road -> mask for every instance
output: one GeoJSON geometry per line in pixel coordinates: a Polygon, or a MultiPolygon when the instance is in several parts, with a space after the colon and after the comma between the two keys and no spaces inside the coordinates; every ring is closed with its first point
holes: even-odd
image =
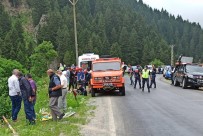
{"type": "Polygon", "coordinates": [[[95,116],[91,119],[90,123],[83,127],[82,131],[82,135],[97,136],[203,136],[203,91],[199,90],[189,89],[183,89],[180,87],[175,87],[166,82],[158,75],[157,82],[157,89],[152,88],[150,93],[147,92],[147,88],[145,92],[143,92],[139,89],[135,89],[129,84],[130,82],[126,76],[126,96],[120,96],[110,95],[112,96],[104,95],[100,95],[93,99],[93,102],[98,106],[95,112],[95,116]]]}

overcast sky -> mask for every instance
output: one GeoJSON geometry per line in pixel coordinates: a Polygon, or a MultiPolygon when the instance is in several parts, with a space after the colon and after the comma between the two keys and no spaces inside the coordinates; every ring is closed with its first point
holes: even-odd
{"type": "Polygon", "coordinates": [[[203,0],[143,0],[143,2],[153,8],[161,9],[162,7],[168,11],[170,13],[176,16],[179,15],[181,15],[184,20],[189,20],[191,22],[199,22],[199,23],[203,29],[203,0]]]}

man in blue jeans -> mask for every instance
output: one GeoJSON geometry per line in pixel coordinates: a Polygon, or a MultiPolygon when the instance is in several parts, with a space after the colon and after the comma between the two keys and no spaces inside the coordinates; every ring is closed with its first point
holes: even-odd
{"type": "Polygon", "coordinates": [[[14,69],[12,73],[12,74],[11,78],[10,76],[8,80],[9,94],[12,104],[12,119],[15,123],[17,121],[17,117],[19,112],[21,108],[21,104],[22,100],[21,93],[19,85],[19,81],[18,80],[17,75],[19,72],[19,70],[15,69],[14,69]]]}
{"type": "Polygon", "coordinates": [[[26,116],[26,119],[29,120],[29,125],[34,125],[35,123],[35,119],[33,111],[32,96],[31,98],[32,94],[32,89],[30,84],[28,80],[24,77],[22,73],[20,72],[18,75],[19,80],[20,88],[22,94],[22,98],[24,103],[24,108],[26,116]]]}

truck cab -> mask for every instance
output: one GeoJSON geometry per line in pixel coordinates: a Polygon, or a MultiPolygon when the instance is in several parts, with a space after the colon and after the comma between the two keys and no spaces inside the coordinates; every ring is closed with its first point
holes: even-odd
{"type": "Polygon", "coordinates": [[[120,94],[123,96],[125,96],[125,83],[123,75],[122,77],[123,72],[121,68],[121,59],[119,58],[101,58],[92,62],[92,66],[91,81],[90,80],[91,88],[91,93],[92,97],[95,97],[95,94],[104,92],[111,91],[119,90],[120,94]]]}

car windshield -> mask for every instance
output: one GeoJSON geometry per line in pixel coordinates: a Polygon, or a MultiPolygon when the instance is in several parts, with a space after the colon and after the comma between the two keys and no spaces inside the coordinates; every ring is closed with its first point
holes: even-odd
{"type": "Polygon", "coordinates": [[[186,72],[191,73],[203,73],[203,67],[191,65],[187,65],[186,68],[186,72]]]}
{"type": "Polygon", "coordinates": [[[165,70],[172,71],[171,66],[167,66],[166,65],[165,70]]]}
{"type": "Polygon", "coordinates": [[[94,63],[93,65],[93,69],[91,70],[96,71],[101,71],[116,70],[117,71],[121,69],[121,63],[119,62],[103,62],[99,63],[94,63]]]}

